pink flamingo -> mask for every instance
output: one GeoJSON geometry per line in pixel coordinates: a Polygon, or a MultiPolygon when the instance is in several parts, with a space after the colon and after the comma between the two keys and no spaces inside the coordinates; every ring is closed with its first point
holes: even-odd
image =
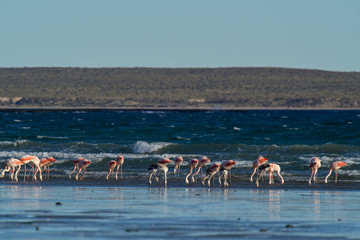
{"type": "Polygon", "coordinates": [[[270,184],[274,183],[273,176],[273,172],[276,172],[278,176],[279,176],[281,180],[281,184],[284,184],[284,180],[280,173],[281,169],[279,165],[277,164],[263,164],[257,168],[259,169],[257,170],[261,171],[260,175],[257,177],[256,184],[258,188],[259,186],[259,180],[266,171],[270,172],[269,173],[269,184],[270,184]]]}
{"type": "Polygon", "coordinates": [[[210,159],[204,156],[200,158],[199,161],[198,165],[197,166],[197,170],[192,176],[192,182],[195,182],[195,177],[200,171],[201,169],[201,175],[203,175],[202,172],[202,167],[208,165],[206,164],[210,163],[210,159]]]}
{"type": "MultiPolygon", "coordinates": [[[[24,163],[25,167],[25,174],[26,176],[26,164],[30,164],[35,167],[35,170],[33,174],[33,179],[36,180],[37,180],[37,178],[36,176],[39,171],[39,177],[41,181],[43,180],[42,177],[42,170],[40,166],[40,162],[41,162],[39,158],[35,156],[27,155],[24,156],[19,159],[24,163]]],[[[25,178],[25,176],[23,177],[25,178]]]]}
{"type": "Polygon", "coordinates": [[[115,160],[110,160],[107,164],[107,165],[109,169],[109,171],[106,177],[106,180],[109,181],[109,176],[115,167],[116,167],[117,163],[115,160]]]}
{"type": "Polygon", "coordinates": [[[344,166],[348,165],[347,164],[346,162],[338,161],[334,162],[330,164],[330,169],[329,173],[326,177],[325,179],[325,183],[327,183],[327,180],[328,178],[331,174],[334,169],[335,171],[335,183],[337,183],[337,179],[338,175],[337,170],[344,166]]]}
{"type": "Polygon", "coordinates": [[[174,175],[178,174],[179,177],[180,175],[180,167],[183,162],[183,158],[180,156],[179,156],[174,160],[175,164],[174,171],[174,175]]]}
{"type": "Polygon", "coordinates": [[[321,166],[321,161],[320,159],[316,157],[312,157],[310,160],[310,162],[309,166],[311,170],[311,175],[308,182],[309,182],[309,185],[311,185],[311,179],[313,176],[313,182],[315,183],[316,178],[318,170],[321,166]]]}
{"type": "Polygon", "coordinates": [[[228,175],[228,171],[231,171],[232,167],[236,165],[235,161],[231,160],[225,160],[221,162],[220,169],[219,183],[221,187],[221,178],[224,177],[224,187],[228,187],[227,177],[228,175]]]}
{"type": "Polygon", "coordinates": [[[24,163],[21,161],[17,159],[13,158],[6,160],[5,164],[5,168],[4,169],[1,173],[0,178],[3,178],[5,173],[6,172],[10,171],[11,173],[11,180],[14,181],[12,180],[18,181],[18,174],[21,168],[21,167],[24,163]],[[15,168],[17,168],[16,173],[15,172],[15,168]],[[14,177],[14,172],[15,174],[15,178],[14,177]]]}
{"type": "Polygon", "coordinates": [[[91,162],[88,160],[81,157],[75,160],[73,160],[74,168],[72,172],[70,173],[69,178],[70,180],[71,178],[72,173],[74,173],[78,168],[78,171],[75,178],[78,180],[78,177],[81,172],[82,171],[83,171],[82,176],[81,175],[80,180],[82,180],[86,171],[86,169],[90,164],[91,162]]]}
{"type": "Polygon", "coordinates": [[[214,175],[219,172],[220,168],[220,164],[218,163],[213,163],[211,167],[206,170],[206,174],[204,178],[202,180],[202,184],[204,187],[204,183],[208,178],[208,185],[210,188],[210,182],[214,175]]]}
{"type": "Polygon", "coordinates": [[[256,172],[258,173],[257,176],[260,173],[256,171],[258,170],[259,166],[260,166],[268,162],[268,159],[262,156],[260,156],[255,160],[253,162],[253,172],[250,178],[250,182],[253,182],[253,176],[254,176],[256,172]]]}
{"type": "MultiPolygon", "coordinates": [[[[185,181],[188,185],[189,183],[188,177],[192,174],[193,169],[197,167],[195,166],[197,166],[199,162],[197,158],[196,160],[195,158],[191,160],[188,162],[188,164],[190,167],[190,171],[188,175],[186,176],[185,181]]],[[[194,183],[194,180],[193,181],[194,183]]]]}
{"type": "Polygon", "coordinates": [[[153,174],[154,175],[155,173],[155,178],[158,184],[159,182],[159,175],[161,174],[161,170],[164,174],[164,179],[165,187],[167,184],[167,175],[168,169],[167,165],[172,162],[171,161],[171,160],[167,158],[163,158],[159,160],[154,164],[150,164],[152,165],[148,168],[149,172],[149,179],[148,181],[150,185],[152,184],[151,179],[153,174]],[[158,171],[159,169],[159,173],[158,171]]]}
{"type": "Polygon", "coordinates": [[[40,160],[40,169],[41,167],[43,172],[46,171],[47,175],[47,179],[49,179],[50,165],[54,164],[56,161],[56,159],[52,157],[47,157],[49,158],[44,158],[40,160]]]}

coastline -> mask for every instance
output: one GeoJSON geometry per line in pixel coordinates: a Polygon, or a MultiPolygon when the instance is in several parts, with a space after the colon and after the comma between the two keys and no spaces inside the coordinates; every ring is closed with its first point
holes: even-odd
{"type": "Polygon", "coordinates": [[[264,107],[210,107],[212,106],[204,107],[98,107],[94,106],[88,107],[40,107],[36,106],[32,107],[10,107],[0,106],[0,111],[7,112],[13,112],[20,111],[18,112],[35,111],[39,112],[46,111],[56,112],[67,111],[254,111],[260,110],[277,111],[323,111],[356,111],[360,110],[360,108],[344,108],[328,107],[324,108],[314,107],[302,107],[304,108],[296,107],[270,107],[272,108],[264,107]]]}

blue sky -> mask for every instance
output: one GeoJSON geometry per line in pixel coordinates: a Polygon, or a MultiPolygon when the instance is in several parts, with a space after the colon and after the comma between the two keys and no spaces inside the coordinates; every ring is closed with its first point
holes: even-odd
{"type": "Polygon", "coordinates": [[[360,1],[355,0],[194,0],[38,0],[0,0],[0,67],[172,67],[278,67],[318,69],[336,71],[360,71],[360,1]]]}

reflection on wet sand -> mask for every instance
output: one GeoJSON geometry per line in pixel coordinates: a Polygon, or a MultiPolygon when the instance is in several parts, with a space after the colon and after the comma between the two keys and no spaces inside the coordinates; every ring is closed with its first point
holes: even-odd
{"type": "Polygon", "coordinates": [[[358,200],[360,196],[360,192],[354,191],[266,190],[200,188],[126,187],[101,187],[97,186],[81,187],[68,187],[60,186],[38,187],[20,186],[12,187],[0,186],[0,226],[4,229],[0,233],[0,237],[5,239],[10,232],[14,238],[46,239],[50,236],[54,239],[79,238],[90,237],[94,239],[115,239],[124,238],[128,239],[159,238],[193,238],[206,239],[210,238],[251,239],[264,239],[281,238],[286,239],[315,237],[330,238],[335,237],[346,238],[357,237],[360,233],[360,221],[358,200]]]}

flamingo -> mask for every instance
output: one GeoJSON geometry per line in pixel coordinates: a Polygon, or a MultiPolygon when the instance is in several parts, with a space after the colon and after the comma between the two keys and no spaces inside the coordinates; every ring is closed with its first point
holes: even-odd
{"type": "Polygon", "coordinates": [[[268,162],[268,159],[262,156],[260,156],[255,160],[253,162],[253,172],[250,178],[250,182],[253,182],[253,176],[255,175],[256,171],[257,173],[258,176],[259,172],[257,172],[258,169],[259,167],[260,166],[268,162]]]}
{"type": "Polygon", "coordinates": [[[71,174],[76,171],[77,168],[78,170],[78,171],[75,178],[78,180],[78,177],[82,170],[83,170],[83,173],[81,177],[80,176],[80,180],[82,180],[86,171],[86,169],[90,164],[91,162],[88,160],[81,157],[75,160],[73,160],[74,168],[72,172],[70,173],[69,178],[70,180],[71,178],[71,174]]]}
{"type": "Polygon", "coordinates": [[[148,181],[150,185],[152,184],[151,179],[153,174],[154,175],[155,173],[155,178],[158,184],[159,182],[159,176],[161,172],[161,170],[164,174],[164,179],[165,187],[167,184],[167,175],[168,169],[167,165],[172,162],[171,161],[171,160],[167,158],[163,158],[159,160],[154,164],[150,164],[152,165],[148,168],[149,172],[149,179],[148,181]],[[158,171],[159,169],[159,173],[158,171]]]}
{"type": "Polygon", "coordinates": [[[263,164],[257,168],[259,169],[257,170],[261,171],[259,176],[257,177],[256,184],[258,188],[259,186],[259,178],[261,178],[263,174],[267,171],[269,172],[269,184],[270,184],[274,183],[273,176],[273,172],[276,172],[278,176],[279,176],[281,180],[281,184],[284,184],[284,180],[280,173],[281,169],[279,165],[277,164],[269,164],[265,163],[267,164],[263,164]]]}
{"type": "Polygon", "coordinates": [[[208,185],[210,188],[210,182],[212,178],[215,174],[219,172],[220,168],[220,164],[218,163],[213,163],[211,167],[206,170],[206,174],[204,178],[202,180],[202,184],[204,187],[204,183],[208,178],[208,185]]]}
{"type": "Polygon", "coordinates": [[[24,163],[21,161],[17,159],[13,158],[6,160],[5,164],[5,168],[4,169],[1,173],[0,178],[3,178],[5,173],[6,172],[11,171],[11,180],[13,181],[15,179],[15,181],[18,181],[18,174],[21,168],[21,167],[24,163]],[[15,168],[17,168],[15,175],[15,178],[14,177],[15,168]]]}
{"type": "Polygon", "coordinates": [[[312,157],[310,160],[310,162],[309,166],[311,169],[311,175],[308,182],[309,182],[309,185],[311,185],[311,178],[313,177],[314,184],[316,179],[318,168],[322,167],[321,166],[321,161],[320,159],[316,157],[312,157]]]}
{"type": "Polygon", "coordinates": [[[228,175],[228,171],[230,171],[232,167],[236,165],[235,161],[231,160],[225,160],[221,162],[220,169],[219,183],[221,187],[221,178],[224,177],[224,187],[228,187],[227,177],[228,175]]]}
{"type": "Polygon", "coordinates": [[[206,164],[210,163],[210,159],[204,156],[200,158],[199,163],[197,166],[197,170],[192,176],[192,182],[195,182],[195,177],[200,171],[201,169],[201,176],[202,174],[202,167],[208,165],[206,164]]]}
{"type": "Polygon", "coordinates": [[[174,175],[178,174],[179,177],[180,175],[180,167],[183,162],[183,158],[180,156],[179,156],[174,160],[175,164],[174,171],[174,175]]]}
{"type": "Polygon", "coordinates": [[[115,161],[116,161],[117,170],[116,171],[116,180],[118,180],[118,173],[120,167],[121,169],[121,177],[120,177],[122,180],[122,166],[124,163],[124,157],[122,155],[118,155],[118,156],[115,161]]]}
{"type": "Polygon", "coordinates": [[[106,177],[106,180],[109,181],[109,176],[115,167],[116,167],[117,163],[115,160],[110,160],[107,164],[107,165],[109,169],[109,171],[106,177]]]}
{"type": "Polygon", "coordinates": [[[52,157],[47,157],[49,158],[44,158],[40,160],[40,168],[43,168],[42,171],[46,171],[47,173],[47,177],[49,180],[50,165],[54,164],[56,161],[56,159],[52,157]]]}
{"type": "MultiPolygon", "coordinates": [[[[186,176],[185,181],[188,185],[189,183],[188,177],[192,174],[193,169],[197,167],[195,166],[197,166],[199,162],[197,158],[196,160],[195,158],[191,160],[188,162],[188,164],[190,167],[190,171],[188,175],[186,176]]],[[[191,181],[194,182],[194,181],[195,180],[191,181]]]]}
{"type": "MultiPolygon", "coordinates": [[[[39,177],[41,181],[43,180],[42,177],[42,170],[40,166],[40,162],[41,162],[39,158],[35,156],[27,155],[24,156],[19,159],[24,163],[25,167],[27,163],[28,164],[32,164],[30,165],[35,166],[35,170],[33,174],[33,179],[36,180],[37,180],[37,178],[36,176],[39,171],[39,177]]],[[[26,175],[26,171],[25,169],[25,173],[26,175]]],[[[25,176],[24,177],[25,179],[25,176]]]]}
{"type": "Polygon", "coordinates": [[[334,169],[335,171],[335,183],[337,183],[337,179],[338,175],[337,170],[344,166],[348,165],[347,164],[346,162],[338,161],[334,162],[330,164],[330,169],[329,173],[326,177],[325,179],[325,183],[327,183],[327,180],[328,178],[331,174],[334,169]]]}

